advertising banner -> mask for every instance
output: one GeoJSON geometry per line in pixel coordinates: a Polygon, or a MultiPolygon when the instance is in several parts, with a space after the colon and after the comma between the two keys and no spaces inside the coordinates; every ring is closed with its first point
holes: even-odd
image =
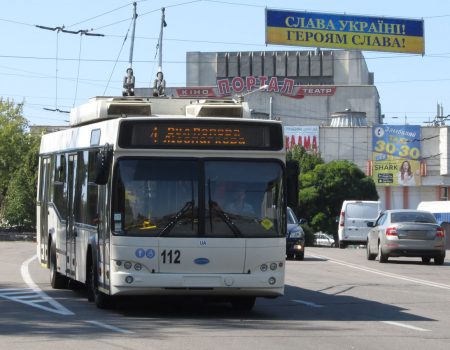
{"type": "Polygon", "coordinates": [[[285,126],[284,131],[286,143],[286,149],[289,149],[297,145],[305,148],[306,150],[316,152],[318,151],[319,130],[319,126],[309,125],[311,126],[285,126]]]}
{"type": "Polygon", "coordinates": [[[424,54],[424,24],[423,20],[366,16],[290,11],[270,9],[266,9],[266,44],[274,44],[298,46],[336,48],[349,49],[424,54]]]}
{"type": "Polygon", "coordinates": [[[421,153],[420,136],[420,125],[402,125],[398,126],[384,125],[373,127],[372,149],[373,155],[373,180],[377,186],[417,186],[421,185],[420,166],[421,153]]]}

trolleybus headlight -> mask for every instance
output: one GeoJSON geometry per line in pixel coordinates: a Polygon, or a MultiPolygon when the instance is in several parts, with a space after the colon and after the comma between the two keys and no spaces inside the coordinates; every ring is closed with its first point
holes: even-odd
{"type": "Polygon", "coordinates": [[[124,264],[125,269],[131,269],[132,265],[132,263],[128,261],[127,260],[124,264]]]}
{"type": "Polygon", "coordinates": [[[118,260],[117,259],[116,264],[117,266],[121,266],[122,265],[122,261],[118,260]]]}
{"type": "Polygon", "coordinates": [[[271,277],[268,279],[268,283],[271,285],[274,285],[276,283],[276,279],[275,277],[271,277]]]}
{"type": "Polygon", "coordinates": [[[142,269],[142,265],[140,263],[136,263],[134,267],[134,268],[136,271],[140,271],[142,269]]]}
{"type": "Polygon", "coordinates": [[[126,283],[130,284],[133,283],[134,279],[132,276],[127,276],[125,279],[126,283]]]}
{"type": "Polygon", "coordinates": [[[260,266],[260,270],[263,272],[267,271],[268,267],[267,264],[263,264],[260,266]]]}
{"type": "Polygon", "coordinates": [[[270,269],[273,271],[277,269],[277,263],[271,263],[270,265],[270,269]]]}

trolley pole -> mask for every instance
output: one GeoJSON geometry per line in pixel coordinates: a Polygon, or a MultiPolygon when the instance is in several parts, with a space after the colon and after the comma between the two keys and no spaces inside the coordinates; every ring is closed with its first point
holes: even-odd
{"type": "Polygon", "coordinates": [[[133,55],[135,35],[136,21],[137,17],[136,6],[136,2],[133,2],[133,25],[131,42],[130,49],[129,62],[129,66],[126,71],[126,76],[124,77],[123,88],[123,96],[134,96],[135,78],[133,72],[132,66],[133,60],[133,55]]]}

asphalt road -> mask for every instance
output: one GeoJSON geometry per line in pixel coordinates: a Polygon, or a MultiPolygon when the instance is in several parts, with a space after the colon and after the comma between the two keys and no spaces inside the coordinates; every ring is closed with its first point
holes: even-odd
{"type": "Polygon", "coordinates": [[[36,251],[34,242],[0,242],[0,349],[84,349],[220,349],[316,349],[450,349],[450,251],[443,266],[423,265],[419,259],[392,259],[386,264],[366,260],[364,249],[347,249],[307,248],[304,261],[288,261],[287,266],[285,296],[274,300],[258,299],[253,311],[246,315],[232,310],[228,304],[212,303],[190,298],[164,299],[135,298],[120,301],[117,310],[100,310],[87,301],[84,290],[52,290],[49,284],[48,270],[41,268],[34,256],[36,251]]]}

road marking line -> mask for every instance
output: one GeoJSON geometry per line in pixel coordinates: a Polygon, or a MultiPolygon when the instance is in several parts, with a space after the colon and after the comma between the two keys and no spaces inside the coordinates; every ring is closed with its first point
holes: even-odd
{"type": "Polygon", "coordinates": [[[331,258],[325,256],[313,255],[308,255],[315,258],[328,260],[330,262],[344,266],[376,274],[392,278],[406,281],[424,285],[437,288],[450,290],[450,285],[433,282],[428,281],[404,276],[392,273],[384,272],[371,268],[363,267],[342,261],[331,258]]]}
{"type": "Polygon", "coordinates": [[[134,334],[134,332],[127,330],[123,329],[110,325],[98,321],[94,321],[93,320],[89,321],[84,321],[87,323],[93,324],[106,329],[121,333],[126,334],[134,334]]]}
{"type": "Polygon", "coordinates": [[[428,332],[432,330],[430,330],[421,328],[405,324],[397,322],[389,321],[380,321],[383,323],[387,324],[401,327],[414,330],[424,332],[428,332]]]}
{"type": "Polygon", "coordinates": [[[24,282],[28,285],[29,289],[5,289],[6,293],[2,293],[0,289],[0,297],[25,304],[29,306],[35,307],[45,311],[56,313],[62,315],[74,315],[74,313],[69,310],[48,295],[37,286],[31,278],[28,267],[33,260],[37,259],[37,255],[34,256],[22,263],[21,272],[24,282]],[[34,300],[25,300],[31,295],[39,299],[38,301],[34,300]],[[49,306],[38,304],[43,302],[47,303],[49,306]],[[23,296],[23,294],[28,294],[29,296],[23,296]]]}
{"type": "Polygon", "coordinates": [[[4,289],[1,289],[0,291],[2,295],[8,296],[9,295],[16,295],[25,294],[29,294],[36,293],[31,289],[16,289],[13,291],[6,291],[6,293],[4,289]]]}
{"type": "Polygon", "coordinates": [[[297,303],[303,304],[307,306],[318,308],[320,308],[324,307],[324,305],[316,304],[314,303],[301,300],[290,300],[297,303]]]}

